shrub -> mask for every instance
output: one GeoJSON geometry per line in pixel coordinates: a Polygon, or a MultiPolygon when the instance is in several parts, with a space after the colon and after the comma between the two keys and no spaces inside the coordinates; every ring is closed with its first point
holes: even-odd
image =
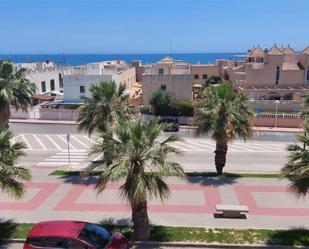
{"type": "Polygon", "coordinates": [[[172,100],[170,107],[171,111],[171,115],[176,116],[193,116],[194,112],[194,108],[193,103],[191,100],[172,100]]]}

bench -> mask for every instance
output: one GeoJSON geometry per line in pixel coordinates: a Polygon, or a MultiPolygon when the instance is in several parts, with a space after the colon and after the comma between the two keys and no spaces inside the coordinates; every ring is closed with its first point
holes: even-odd
{"type": "Polygon", "coordinates": [[[249,212],[249,210],[247,206],[243,205],[225,205],[219,204],[221,205],[216,205],[216,211],[218,211],[222,212],[224,218],[225,217],[234,218],[238,218],[243,217],[243,213],[245,213],[249,212]]]}

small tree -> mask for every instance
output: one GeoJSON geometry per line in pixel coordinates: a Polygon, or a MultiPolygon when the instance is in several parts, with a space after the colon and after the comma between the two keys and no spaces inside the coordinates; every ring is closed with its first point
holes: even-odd
{"type": "Polygon", "coordinates": [[[171,98],[169,94],[159,89],[160,90],[155,91],[152,96],[149,103],[152,107],[154,114],[158,116],[159,115],[170,115],[171,111],[170,108],[171,102],[171,98]]]}
{"type": "Polygon", "coordinates": [[[205,81],[205,83],[203,87],[206,88],[210,86],[219,84],[223,82],[222,78],[220,76],[214,75],[210,77],[205,81]]]}
{"type": "MultiPolygon", "coordinates": [[[[150,227],[147,209],[148,199],[154,197],[167,198],[169,193],[169,188],[163,178],[170,175],[183,176],[183,171],[180,165],[167,159],[171,155],[181,155],[180,151],[169,144],[181,140],[178,136],[174,134],[167,137],[160,141],[159,138],[165,127],[158,124],[158,120],[154,119],[147,123],[143,123],[139,120],[135,120],[119,123],[114,130],[114,137],[106,133],[101,133],[101,141],[109,141],[100,143],[94,146],[92,153],[101,153],[108,150],[113,159],[113,164],[104,170],[99,177],[96,186],[97,191],[101,192],[105,189],[108,182],[123,182],[120,188],[122,195],[129,201],[132,210],[133,234],[133,239],[140,240],[146,240],[150,234],[150,227]]],[[[110,158],[105,158],[104,153],[101,159],[92,163],[87,169],[86,174],[105,164],[110,158]]]]}
{"type": "Polygon", "coordinates": [[[195,111],[195,122],[198,127],[197,130],[197,134],[202,133],[212,133],[212,138],[216,140],[215,161],[216,169],[218,174],[222,174],[226,161],[226,156],[228,148],[228,142],[234,139],[237,135],[245,140],[245,139],[252,134],[250,118],[252,117],[252,113],[249,109],[247,103],[248,97],[239,93],[234,89],[232,84],[228,82],[224,82],[217,86],[213,86],[204,93],[204,99],[199,102],[195,111]]]}

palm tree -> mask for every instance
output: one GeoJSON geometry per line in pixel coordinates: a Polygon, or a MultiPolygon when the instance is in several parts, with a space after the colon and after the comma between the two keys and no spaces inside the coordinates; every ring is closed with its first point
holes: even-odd
{"type": "Polygon", "coordinates": [[[79,129],[85,131],[90,135],[95,131],[102,132],[110,132],[114,123],[120,119],[128,119],[133,110],[132,106],[129,103],[129,95],[125,93],[126,88],[125,85],[121,85],[117,86],[115,82],[107,82],[103,81],[98,84],[92,84],[89,90],[92,96],[92,98],[84,97],[86,104],[80,108],[77,120],[78,125],[79,129]]]}
{"type": "MultiPolygon", "coordinates": [[[[179,137],[174,134],[167,137],[160,141],[159,137],[165,127],[158,124],[158,120],[155,119],[143,124],[140,120],[131,120],[116,125],[114,131],[114,136],[104,133],[101,134],[102,141],[110,141],[107,143],[98,143],[93,149],[92,153],[101,153],[108,150],[113,158],[113,164],[106,168],[99,177],[96,186],[97,191],[101,192],[105,189],[108,182],[119,182],[124,181],[120,188],[122,196],[128,200],[131,206],[132,211],[133,233],[133,239],[140,240],[144,240],[148,238],[150,234],[150,227],[147,209],[148,199],[154,197],[167,198],[169,194],[169,188],[163,178],[170,175],[183,176],[183,170],[180,165],[167,159],[168,155],[175,155],[180,156],[181,152],[169,144],[173,142],[179,141],[179,137]]],[[[104,154],[101,159],[92,163],[86,170],[86,174],[90,172],[105,163],[104,154]]]]}
{"type": "Polygon", "coordinates": [[[30,180],[30,174],[28,169],[19,166],[15,166],[16,160],[21,156],[25,154],[21,151],[26,147],[23,143],[16,143],[12,144],[11,140],[14,136],[12,132],[11,132],[6,128],[2,125],[0,125],[0,189],[8,193],[14,197],[18,198],[22,196],[24,192],[24,186],[22,182],[25,181],[30,180]]]}
{"type": "Polygon", "coordinates": [[[0,61],[0,123],[3,123],[7,128],[10,116],[10,105],[13,105],[16,109],[20,109],[26,112],[28,107],[31,103],[31,98],[34,93],[34,85],[32,84],[24,77],[25,69],[21,69],[16,71],[12,62],[8,61],[0,61]]]}
{"type": "Polygon", "coordinates": [[[219,85],[211,87],[204,93],[203,98],[197,105],[195,112],[195,122],[197,126],[197,134],[204,133],[211,133],[213,139],[216,140],[215,161],[216,169],[218,174],[222,174],[226,161],[226,156],[228,148],[228,142],[232,140],[237,136],[239,136],[245,140],[249,136],[251,135],[251,124],[250,119],[253,113],[248,109],[247,102],[248,98],[235,90],[230,82],[225,82],[219,85]]]}
{"type": "Polygon", "coordinates": [[[281,170],[281,178],[285,177],[289,177],[291,181],[290,187],[297,197],[304,196],[308,195],[309,187],[309,148],[308,150],[309,142],[309,123],[306,118],[303,126],[304,130],[303,134],[299,136],[299,140],[302,144],[302,146],[298,144],[292,144],[287,147],[287,151],[289,152],[288,161],[285,165],[281,170]]]}

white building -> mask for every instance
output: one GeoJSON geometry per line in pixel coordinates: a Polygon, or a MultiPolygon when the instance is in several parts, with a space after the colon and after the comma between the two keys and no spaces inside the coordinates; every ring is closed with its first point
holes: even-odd
{"type": "Polygon", "coordinates": [[[55,66],[56,65],[52,62],[46,61],[47,62],[27,63],[21,63],[15,64],[16,68],[19,69],[23,68],[26,69],[26,77],[30,82],[35,84],[36,89],[35,89],[37,94],[41,94],[48,93],[48,94],[53,93],[57,94],[63,91],[62,74],[61,70],[55,66]]]}
{"type": "Polygon", "coordinates": [[[136,81],[136,77],[135,68],[130,67],[122,61],[105,61],[103,62],[97,62],[75,67],[64,68],[63,88],[64,92],[64,101],[68,103],[76,103],[81,102],[81,96],[89,96],[89,88],[92,84],[96,84],[102,81],[113,81],[117,84],[124,84],[128,87],[126,88],[130,90],[136,81]]]}

